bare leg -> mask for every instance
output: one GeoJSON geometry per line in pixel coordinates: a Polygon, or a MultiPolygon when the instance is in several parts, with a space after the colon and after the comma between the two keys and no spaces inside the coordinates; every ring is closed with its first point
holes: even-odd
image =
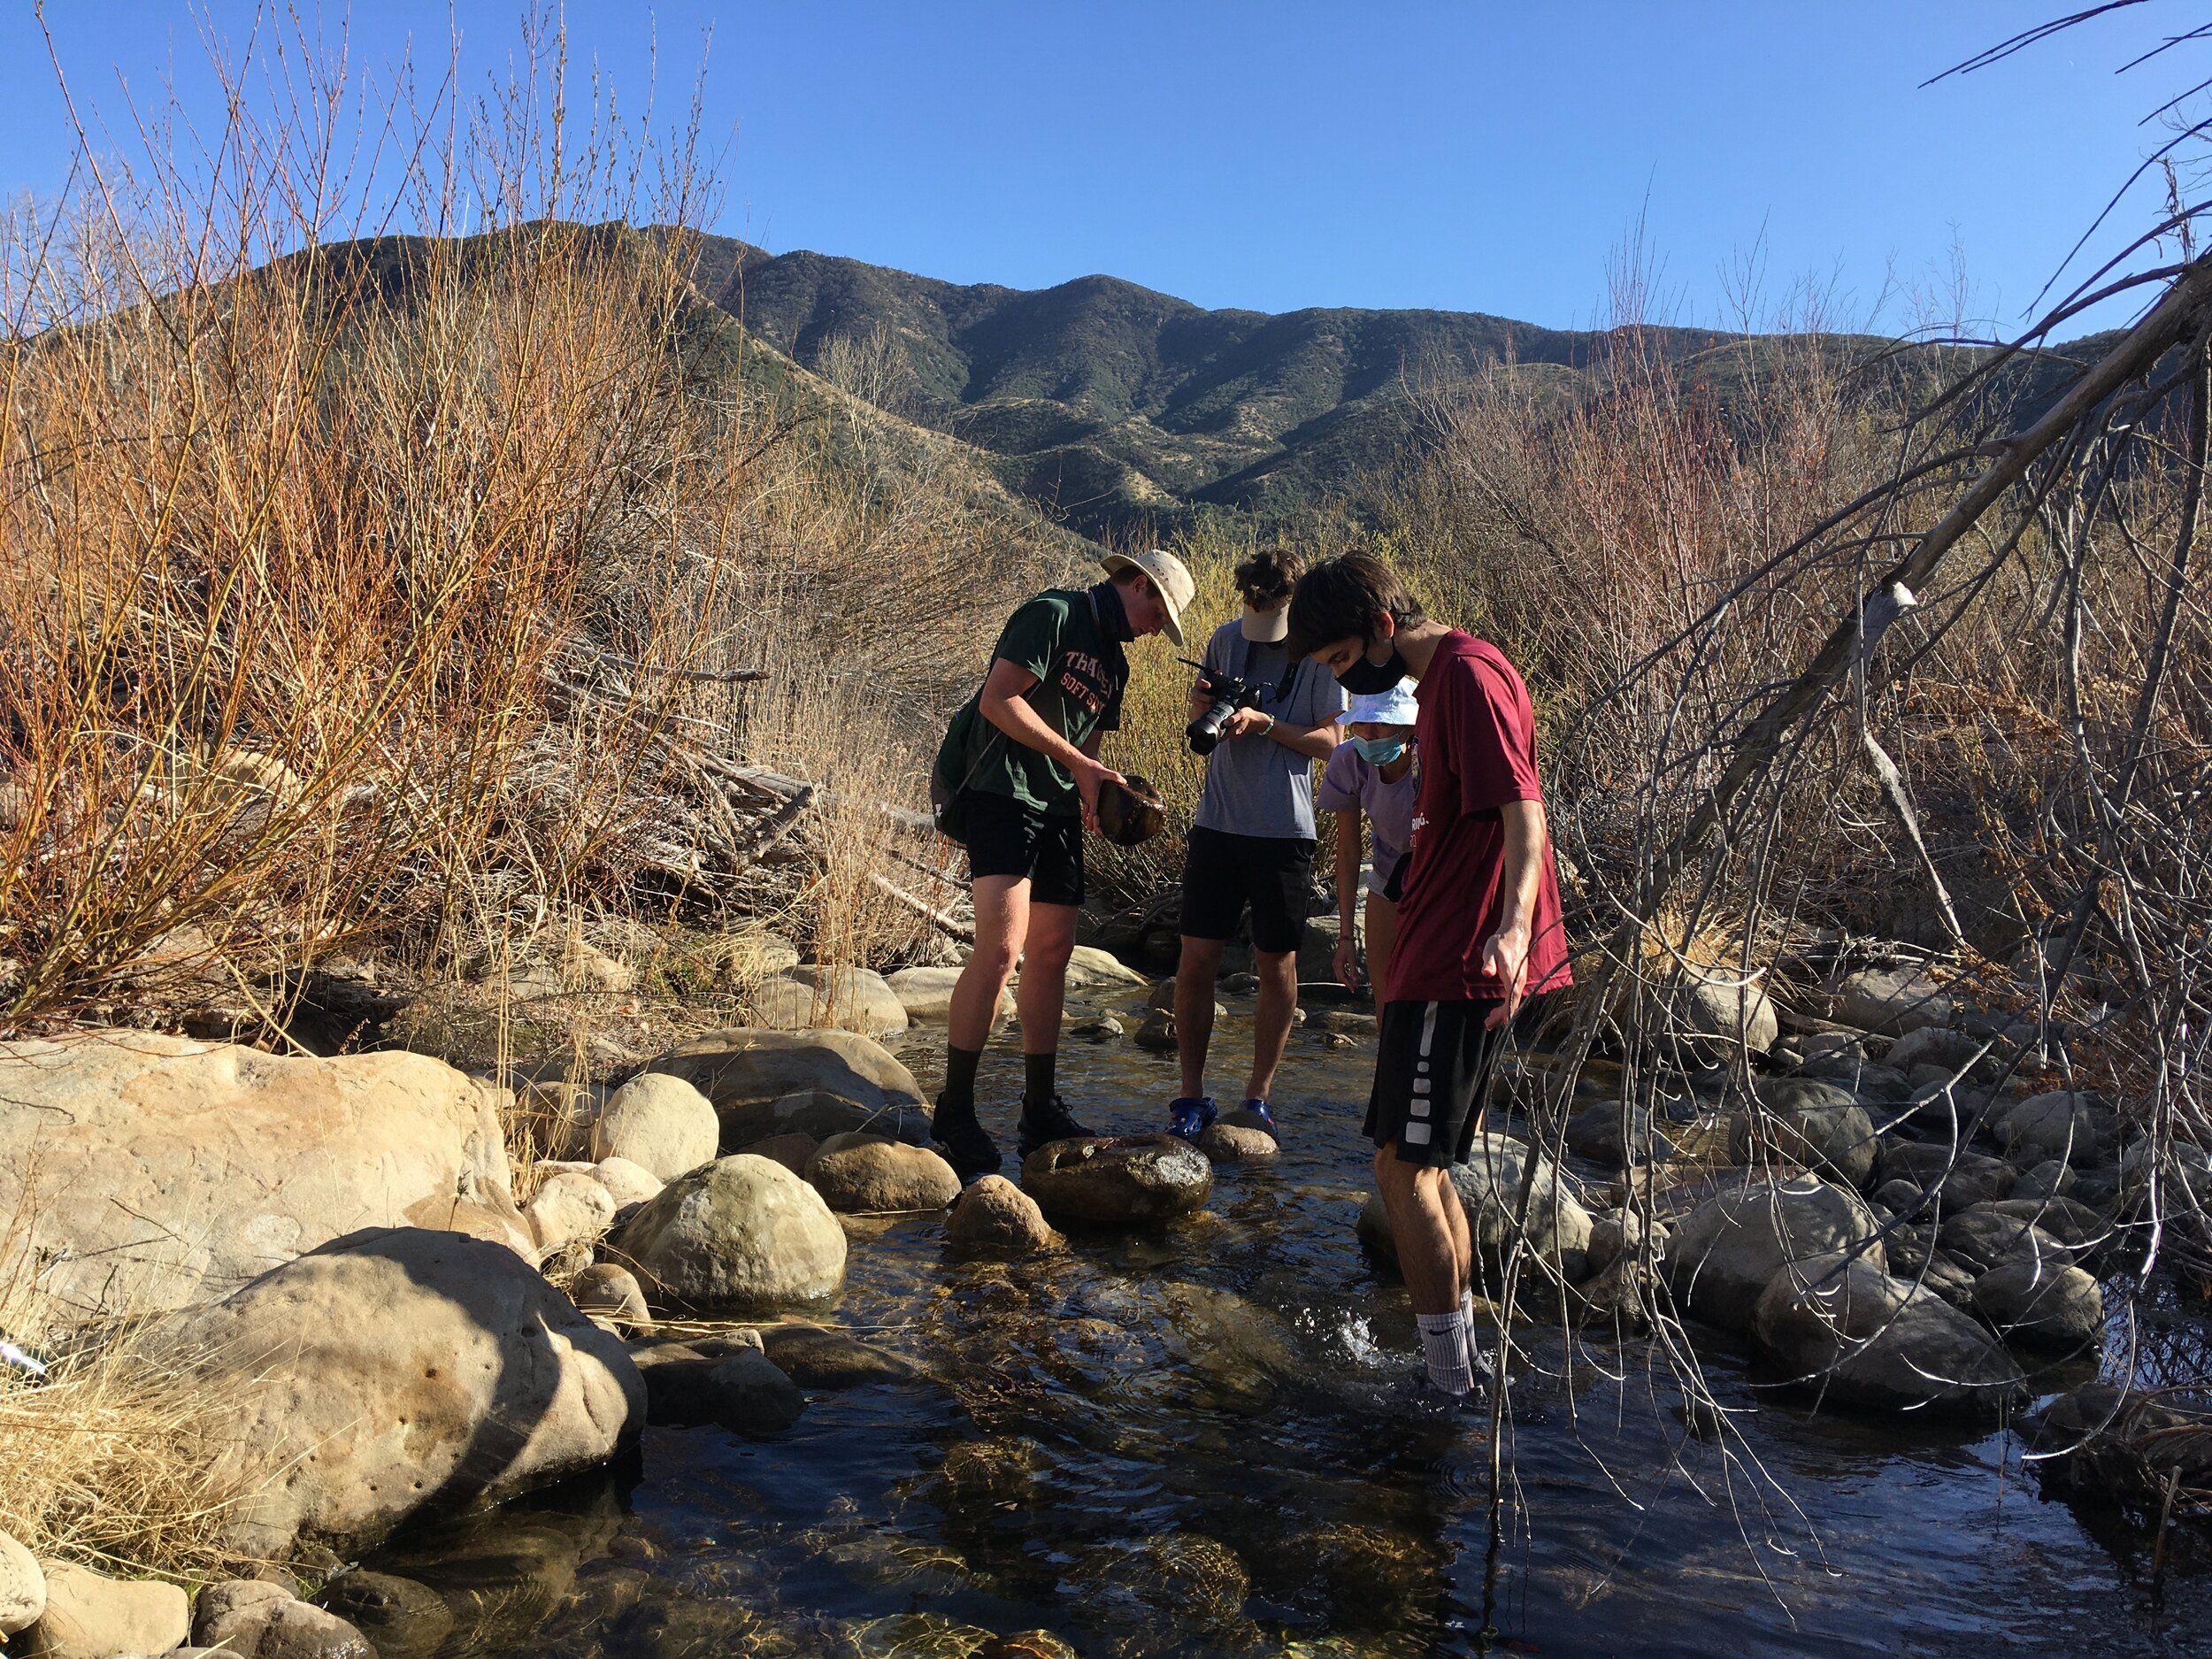
{"type": "Polygon", "coordinates": [[[1277,1071],[1285,1051],[1297,999],[1297,964],[1295,952],[1256,953],[1256,972],[1260,982],[1256,1012],[1255,1052],[1245,1097],[1264,1099],[1271,1094],[1277,1071]]]}
{"type": "Polygon", "coordinates": [[[1025,1055],[1056,1053],[1059,1045],[1066,972],[1075,940],[1078,907],[1036,902],[1029,907],[1025,946],[1017,1000],[1025,1055]]]}
{"type": "Polygon", "coordinates": [[[1455,1216],[1463,1229],[1466,1220],[1444,1169],[1405,1164],[1396,1157],[1394,1148],[1379,1148],[1374,1164],[1377,1184],[1389,1217],[1402,1272],[1416,1314],[1440,1315],[1458,1312],[1466,1281],[1452,1226],[1455,1216]]]}
{"type": "Polygon", "coordinates": [[[1395,903],[1371,891],[1365,897],[1365,953],[1379,1019],[1386,1001],[1388,968],[1397,928],[1395,903]]]}
{"type": "Polygon", "coordinates": [[[1204,1094],[1204,1075],[1213,1024],[1216,982],[1225,941],[1183,936],[1176,980],[1175,1015],[1183,1097],[1196,1098],[1204,1094]]]}
{"type": "MultiPolygon", "coordinates": [[[[948,1013],[948,1041],[954,1048],[979,1051],[986,1046],[1002,996],[1021,956],[1031,914],[1029,879],[988,875],[972,883],[976,933],[976,944],[956,982],[948,1013]]],[[[1028,993],[1028,976],[1025,976],[1024,996],[1028,993]]]]}

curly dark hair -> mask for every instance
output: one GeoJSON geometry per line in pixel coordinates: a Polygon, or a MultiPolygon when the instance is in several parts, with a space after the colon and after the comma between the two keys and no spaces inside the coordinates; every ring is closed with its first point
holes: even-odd
{"type": "Polygon", "coordinates": [[[1257,609],[1268,608],[1289,597],[1304,567],[1296,553],[1285,549],[1260,549],[1234,566],[1233,580],[1247,604],[1257,609]]]}

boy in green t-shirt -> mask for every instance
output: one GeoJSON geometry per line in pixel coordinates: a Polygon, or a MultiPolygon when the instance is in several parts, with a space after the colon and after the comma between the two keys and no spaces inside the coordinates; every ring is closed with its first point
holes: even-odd
{"type": "Polygon", "coordinates": [[[1181,644],[1180,611],[1194,595],[1194,580],[1172,554],[1106,555],[1110,579],[1089,588],[1047,591],[1015,611],[1000,636],[985,683],[955,717],[936,759],[936,778],[951,795],[970,856],[977,941],[949,1003],[946,1083],[933,1121],[933,1135],[964,1180],[995,1171],[1002,1155],[976,1119],[973,1082],[993,1017],[1018,961],[1024,966],[1017,1002],[1025,1053],[1025,1084],[1018,1142],[1022,1156],[1052,1141],[1087,1135],[1056,1091],[1055,1075],[1065,975],[1084,891],[1081,831],[1096,827],[1099,790],[1121,776],[1096,759],[1103,732],[1117,729],[1127,671],[1123,645],[1160,631],[1181,644]]]}

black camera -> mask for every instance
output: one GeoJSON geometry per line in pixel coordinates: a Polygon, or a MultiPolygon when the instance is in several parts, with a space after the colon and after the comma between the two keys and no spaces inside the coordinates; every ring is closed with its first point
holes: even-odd
{"type": "Polygon", "coordinates": [[[1210,754],[1219,743],[1225,723],[1237,710],[1260,708],[1261,690],[1241,679],[1210,669],[1204,663],[1187,658],[1178,659],[1199,671],[1201,694],[1209,699],[1208,705],[1187,727],[1187,738],[1192,753],[1202,756],[1210,754]]]}

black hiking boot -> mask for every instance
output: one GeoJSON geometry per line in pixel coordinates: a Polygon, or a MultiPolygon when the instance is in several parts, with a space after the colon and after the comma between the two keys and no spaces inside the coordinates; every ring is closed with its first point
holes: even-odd
{"type": "Polygon", "coordinates": [[[1079,1123],[1071,1114],[1064,1098],[1056,1094],[1041,1106],[1024,1101],[1018,1132],[1019,1155],[1025,1159],[1043,1145],[1063,1140],[1093,1138],[1095,1133],[1079,1123]]]}
{"type": "Polygon", "coordinates": [[[932,1137],[964,1185],[999,1170],[1003,1158],[995,1141],[980,1128],[972,1108],[964,1112],[947,1111],[941,1097],[932,1120],[932,1137]]]}

